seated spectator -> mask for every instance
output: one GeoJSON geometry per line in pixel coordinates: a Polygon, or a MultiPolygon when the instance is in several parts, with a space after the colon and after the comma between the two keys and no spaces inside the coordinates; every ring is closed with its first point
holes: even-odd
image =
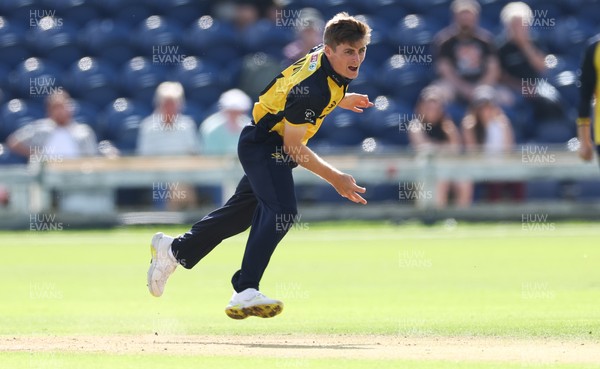
{"type": "MultiPolygon", "coordinates": [[[[489,157],[499,157],[512,151],[515,145],[514,135],[511,123],[501,108],[494,102],[495,90],[490,86],[480,86],[474,92],[474,98],[461,124],[466,150],[472,152],[480,152],[489,157]]],[[[522,183],[509,182],[485,183],[486,197],[489,201],[497,201],[503,198],[505,191],[512,200],[524,200],[524,187],[522,183]]]]}
{"type": "Polygon", "coordinates": [[[249,124],[252,118],[247,114],[253,104],[249,96],[239,89],[233,89],[223,93],[219,100],[219,106],[220,110],[207,118],[201,124],[199,129],[202,151],[203,154],[214,155],[237,154],[237,146],[240,133],[244,126],[249,124]]]}
{"type": "Polygon", "coordinates": [[[500,75],[499,64],[491,34],[478,26],[480,6],[476,0],[456,0],[450,5],[455,19],[452,24],[435,35],[434,43],[436,68],[444,87],[450,92],[450,96],[464,103],[470,102],[472,98],[474,89],[481,84],[493,85],[497,83],[500,75]]]}
{"type": "MultiPolygon", "coordinates": [[[[154,99],[155,111],[141,122],[139,130],[137,154],[147,156],[177,156],[198,154],[200,146],[196,132],[196,126],[192,118],[181,113],[184,103],[184,91],[182,85],[178,82],[163,82],[157,87],[154,99]]],[[[160,209],[165,203],[168,210],[178,210],[188,207],[193,207],[197,201],[194,187],[188,184],[168,183],[157,185],[155,191],[161,192],[153,195],[153,200],[157,200],[156,204],[160,209]]]]}
{"type": "Polygon", "coordinates": [[[154,155],[158,156],[177,155],[190,155],[199,153],[199,144],[196,133],[196,126],[191,117],[181,114],[184,103],[184,91],[182,85],[177,82],[163,82],[157,88],[154,99],[155,111],[141,122],[138,135],[138,141],[137,154],[147,156],[154,155]]]}
{"type": "MultiPolygon", "coordinates": [[[[70,95],[66,91],[62,91],[50,94],[46,100],[47,118],[38,120],[19,129],[10,135],[7,140],[8,147],[15,153],[28,157],[30,163],[53,162],[60,162],[67,159],[98,155],[96,137],[92,129],[87,125],[75,122],[72,118],[72,103],[70,95]]],[[[58,195],[60,211],[72,213],[95,213],[111,211],[114,206],[112,194],[96,190],[75,190],[77,191],[62,192],[58,195]]]]}
{"type": "MultiPolygon", "coordinates": [[[[459,154],[461,150],[461,141],[460,132],[450,117],[445,114],[444,107],[444,100],[441,91],[435,87],[427,87],[422,91],[415,110],[415,119],[409,124],[409,138],[411,146],[417,151],[426,151],[441,155],[448,154],[459,154]]],[[[438,208],[445,208],[448,203],[448,196],[453,192],[456,205],[462,207],[468,207],[472,200],[472,184],[468,182],[455,182],[444,180],[437,182],[435,203],[438,208]]]]}
{"type": "Polygon", "coordinates": [[[522,2],[513,2],[506,5],[502,10],[500,16],[504,29],[503,38],[498,47],[498,54],[500,63],[502,70],[502,82],[516,90],[521,91],[522,81],[529,78],[539,78],[546,72],[545,57],[546,55],[535,45],[531,39],[528,26],[533,18],[533,14],[529,6],[522,2]]]}
{"type": "Polygon", "coordinates": [[[561,101],[557,95],[549,92],[557,90],[549,88],[548,81],[544,78],[547,69],[545,61],[546,55],[535,45],[530,36],[530,25],[533,19],[533,13],[529,6],[523,2],[511,2],[502,9],[500,16],[504,29],[501,41],[498,48],[498,53],[502,71],[501,82],[510,88],[514,94],[519,94],[528,99],[538,119],[551,118],[565,116],[561,101]]]}

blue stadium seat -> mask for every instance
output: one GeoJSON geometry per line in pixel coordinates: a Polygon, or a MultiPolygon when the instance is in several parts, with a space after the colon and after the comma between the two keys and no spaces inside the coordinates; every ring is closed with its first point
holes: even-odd
{"type": "Polygon", "coordinates": [[[137,105],[131,100],[124,98],[119,98],[114,101],[105,109],[101,119],[101,131],[105,139],[112,141],[115,146],[125,155],[134,154],[136,150],[138,131],[141,121],[150,114],[150,110],[145,110],[144,107],[137,105]]]}
{"type": "Polygon", "coordinates": [[[110,19],[97,19],[88,23],[82,32],[79,40],[81,47],[87,51],[87,55],[101,58],[119,66],[136,55],[129,42],[130,28],[125,22],[116,22],[110,19]]]}
{"type": "Polygon", "coordinates": [[[19,63],[26,59],[30,53],[24,45],[26,37],[25,29],[21,22],[11,22],[7,17],[0,16],[0,63],[4,63],[11,67],[15,67],[19,63]]]}
{"type": "Polygon", "coordinates": [[[386,19],[389,23],[394,23],[401,19],[405,16],[410,13],[404,3],[399,1],[383,0],[374,0],[370,1],[364,1],[363,7],[366,8],[364,13],[386,19]]]}
{"type": "Polygon", "coordinates": [[[199,58],[191,56],[186,58],[176,69],[173,75],[174,79],[180,82],[184,87],[187,99],[195,102],[204,107],[208,106],[216,102],[224,88],[221,80],[219,68],[215,65],[199,58]]]}
{"type": "Polygon", "coordinates": [[[28,104],[25,100],[19,99],[13,99],[2,105],[0,112],[0,142],[5,142],[7,137],[16,130],[32,122],[37,119],[42,118],[42,114],[34,109],[30,109],[28,104]]]}
{"type": "Polygon", "coordinates": [[[250,26],[244,32],[241,37],[242,43],[247,52],[262,52],[280,59],[283,57],[282,51],[287,44],[294,40],[294,33],[292,27],[281,27],[269,20],[265,19],[262,19],[250,26]]]}
{"type": "Polygon", "coordinates": [[[372,27],[371,40],[367,48],[366,61],[373,64],[378,65],[382,64],[392,55],[398,52],[398,44],[388,41],[388,35],[392,32],[391,25],[387,20],[377,17],[360,15],[358,18],[368,23],[372,27]]]}
{"type": "Polygon", "coordinates": [[[83,28],[88,22],[100,17],[100,13],[96,7],[88,1],[76,0],[42,0],[43,4],[42,9],[49,9],[56,10],[57,16],[63,19],[70,24],[75,25],[79,28],[83,28]]]}
{"type": "Polygon", "coordinates": [[[119,80],[123,90],[128,98],[143,100],[151,102],[155,92],[156,87],[162,82],[166,80],[166,72],[164,68],[153,63],[149,59],[142,57],[135,57],[128,61],[121,70],[119,80]]]}
{"type": "Polygon", "coordinates": [[[367,192],[362,195],[369,203],[378,202],[398,202],[399,198],[399,184],[370,184],[360,184],[367,188],[367,192]]]}
{"type": "Polygon", "coordinates": [[[434,76],[432,63],[427,63],[431,60],[426,53],[424,58],[420,57],[420,51],[409,56],[394,55],[388,59],[379,75],[378,84],[384,94],[391,94],[408,106],[414,106],[422,89],[428,85],[434,76]]]}
{"type": "Polygon", "coordinates": [[[588,202],[591,200],[600,200],[600,181],[596,179],[592,179],[590,180],[580,180],[575,183],[577,190],[577,199],[580,201],[588,202]]]}
{"type": "Polygon", "coordinates": [[[13,152],[6,146],[0,144],[0,166],[9,165],[18,165],[27,164],[28,158],[17,154],[13,152]]]}
{"type": "Polygon", "coordinates": [[[10,75],[9,80],[11,90],[13,96],[24,98],[43,98],[52,92],[56,92],[62,88],[64,82],[60,70],[55,66],[38,58],[28,58],[18,66],[10,75]]]}
{"type": "Polygon", "coordinates": [[[341,12],[346,12],[352,15],[357,15],[363,7],[356,8],[354,2],[347,0],[321,0],[319,6],[320,10],[322,14],[322,17],[326,20],[331,18],[335,15],[341,12]]]}
{"type": "Polygon", "coordinates": [[[208,109],[204,108],[193,103],[185,103],[183,109],[182,114],[189,116],[193,119],[195,124],[197,128],[200,126],[204,119],[208,117],[208,109]]]}
{"type": "Polygon", "coordinates": [[[399,21],[396,26],[395,30],[392,31],[390,35],[390,40],[395,44],[406,47],[408,45],[430,45],[434,35],[432,30],[426,24],[426,18],[415,14],[409,14],[399,21]]]}
{"type": "Polygon", "coordinates": [[[348,91],[357,93],[366,94],[372,98],[379,94],[380,90],[374,82],[377,78],[379,72],[378,67],[380,64],[373,62],[370,58],[369,51],[367,51],[367,56],[360,68],[358,77],[351,82],[348,88],[348,91]]]}
{"type": "Polygon", "coordinates": [[[82,50],[80,48],[77,41],[78,30],[68,24],[61,18],[54,18],[47,17],[40,20],[38,26],[34,27],[27,36],[28,43],[34,52],[42,57],[53,61],[54,63],[65,66],[71,64],[83,56],[82,50]]]}
{"type": "Polygon", "coordinates": [[[357,114],[343,109],[336,109],[325,118],[318,133],[319,139],[324,140],[335,146],[356,146],[360,144],[365,137],[365,133],[361,128],[357,119],[357,114]]]}
{"type": "Polygon", "coordinates": [[[335,189],[331,186],[327,184],[313,184],[309,185],[300,185],[296,186],[296,195],[299,201],[312,203],[319,204],[328,203],[332,203],[343,204],[348,202],[348,200],[339,195],[335,189]]]}
{"type": "MultiPolygon", "coordinates": [[[[580,0],[585,2],[585,6],[579,6],[579,11],[577,15],[578,18],[586,21],[593,24],[597,24],[598,20],[600,17],[600,0],[580,0]]],[[[596,32],[598,31],[596,28],[596,32]]]]}
{"type": "Polygon", "coordinates": [[[8,93],[9,85],[9,67],[1,63],[0,64],[0,103],[5,99],[6,99],[5,93],[8,93]]]}
{"type": "Polygon", "coordinates": [[[100,131],[98,115],[98,110],[95,106],[83,101],[72,99],[73,115],[73,120],[79,123],[87,124],[93,129],[96,134],[98,141],[102,140],[103,138],[100,131]]]}
{"type": "Polygon", "coordinates": [[[0,14],[7,16],[11,18],[17,19],[23,22],[29,22],[31,11],[34,6],[36,2],[35,0],[4,0],[0,2],[0,14]]]}
{"type": "Polygon", "coordinates": [[[559,198],[561,191],[561,186],[559,181],[553,180],[534,180],[526,182],[526,193],[525,197],[528,201],[543,200],[553,200],[559,198]]]}
{"type": "Polygon", "coordinates": [[[136,24],[142,21],[150,15],[151,15],[151,9],[145,0],[87,0],[101,12],[101,17],[114,19],[129,20],[130,23],[134,23],[136,24]]]}
{"type": "Polygon", "coordinates": [[[594,26],[589,24],[585,21],[579,20],[575,17],[570,17],[566,18],[556,18],[556,25],[551,30],[552,35],[549,43],[550,51],[559,54],[567,54],[572,53],[574,49],[579,50],[583,50],[585,43],[589,37],[590,29],[594,30],[594,26]]]}
{"type": "Polygon", "coordinates": [[[100,60],[90,57],[84,57],[72,66],[68,74],[66,81],[67,89],[72,93],[73,97],[84,100],[98,107],[104,106],[118,97],[119,93],[116,74],[111,65],[100,60]]]}
{"type": "Polygon", "coordinates": [[[557,88],[563,101],[565,106],[570,106],[575,107],[579,102],[579,89],[577,86],[577,69],[571,70],[566,70],[555,75],[549,82],[557,88]]]}
{"type": "Polygon", "coordinates": [[[361,121],[361,128],[365,131],[368,136],[373,137],[380,143],[384,145],[391,145],[395,146],[408,144],[408,126],[413,117],[412,110],[408,105],[400,103],[396,103],[391,96],[372,96],[371,99],[375,105],[364,112],[359,118],[361,121]]]}
{"type": "Polygon", "coordinates": [[[187,0],[149,0],[148,2],[158,13],[163,15],[167,18],[171,19],[184,27],[191,25],[191,23],[202,15],[207,14],[210,10],[211,5],[209,1],[187,0]]]}
{"type": "Polygon", "coordinates": [[[518,101],[511,107],[503,107],[505,113],[509,119],[513,128],[516,143],[523,143],[533,138],[535,134],[536,127],[538,123],[534,115],[534,110],[531,101],[524,99],[521,95],[517,95],[518,101]]]}
{"type": "Polygon", "coordinates": [[[168,59],[169,63],[178,58],[182,58],[186,56],[181,41],[181,30],[176,23],[172,23],[165,18],[157,15],[152,15],[144,20],[133,34],[133,43],[139,55],[149,56],[164,60],[168,59]]]}
{"type": "Polygon", "coordinates": [[[545,144],[565,144],[570,139],[576,136],[575,125],[569,122],[559,121],[549,121],[545,122],[541,122],[538,126],[534,140],[535,142],[545,144]]]}
{"type": "Polygon", "coordinates": [[[236,59],[241,55],[239,38],[232,26],[208,15],[201,17],[190,26],[185,33],[184,38],[184,42],[187,49],[194,55],[211,60],[222,65],[236,59]]]}
{"type": "Polygon", "coordinates": [[[446,26],[451,23],[451,12],[450,7],[452,0],[409,0],[403,3],[407,8],[409,12],[417,14],[430,19],[436,19],[436,23],[446,26]]]}

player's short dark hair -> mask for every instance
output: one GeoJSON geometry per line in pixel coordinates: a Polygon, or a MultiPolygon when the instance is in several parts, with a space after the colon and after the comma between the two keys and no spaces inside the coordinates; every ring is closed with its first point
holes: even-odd
{"type": "Polygon", "coordinates": [[[337,14],[331,19],[326,24],[323,37],[323,42],[334,49],[338,45],[344,43],[352,45],[355,43],[364,39],[367,45],[370,42],[371,30],[370,26],[364,22],[353,17],[346,12],[342,12],[337,14]]]}

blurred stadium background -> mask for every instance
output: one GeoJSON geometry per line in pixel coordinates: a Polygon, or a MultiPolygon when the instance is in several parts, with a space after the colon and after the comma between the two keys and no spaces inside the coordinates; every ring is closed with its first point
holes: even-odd
{"type": "MultiPolygon", "coordinates": [[[[562,117],[539,115],[525,98],[504,110],[511,120],[518,145],[514,155],[493,162],[483,156],[442,158],[416,156],[410,147],[407,129],[401,130],[402,116],[411,116],[420,91],[436,78],[434,66],[412,65],[401,58],[402,45],[430,47],[435,34],[451,23],[450,0],[287,0],[273,4],[269,1],[131,0],[1,0],[0,9],[0,228],[29,228],[33,223],[48,223],[53,219],[38,216],[46,213],[70,219],[69,224],[92,225],[145,222],[189,222],[222,200],[242,173],[234,157],[202,156],[140,160],[134,157],[140,122],[152,112],[154,90],[163,81],[179,81],[184,86],[186,101],[184,112],[192,117],[197,125],[218,110],[217,102],[222,92],[238,87],[254,99],[270,79],[289,63],[283,49],[297,38],[293,20],[302,9],[315,8],[325,21],[340,11],[363,16],[374,30],[360,77],[350,85],[350,91],[368,94],[377,105],[362,115],[336,110],[311,143],[315,150],[354,175],[368,187],[369,207],[357,209],[340,198],[330,187],[298,169],[298,196],[303,214],[312,219],[367,218],[405,219],[415,217],[427,220],[454,218],[523,220],[521,215],[535,213],[556,218],[587,218],[600,215],[600,182],[595,164],[581,164],[573,151],[578,94],[576,77],[586,40],[599,31],[600,2],[593,0],[526,0],[532,9],[544,10],[547,18],[555,20],[552,27],[531,30],[536,44],[546,52],[547,80],[553,86],[565,113],[562,117]],[[31,83],[37,79],[49,82],[51,88],[64,88],[74,97],[74,120],[90,125],[96,134],[103,157],[27,165],[27,159],[10,151],[4,141],[17,129],[45,116],[44,94],[32,93],[31,83]],[[61,213],[56,204],[61,191],[84,188],[112,191],[109,197],[114,203],[110,210],[87,216],[61,213]],[[469,209],[452,207],[435,209],[431,201],[436,176],[476,181],[473,204],[469,209]],[[167,212],[153,201],[153,193],[169,184],[192,183],[198,196],[197,206],[176,212],[167,212]],[[491,180],[509,180],[523,182],[525,195],[518,202],[502,201],[491,206],[486,202],[479,184],[491,180]],[[245,14],[240,5],[254,7],[255,16],[245,14]],[[118,149],[118,157],[102,149],[110,146],[118,149]]],[[[481,0],[480,25],[495,35],[501,34],[500,11],[509,1],[481,0]]],[[[448,112],[458,125],[464,111],[451,108],[448,112]]]]}

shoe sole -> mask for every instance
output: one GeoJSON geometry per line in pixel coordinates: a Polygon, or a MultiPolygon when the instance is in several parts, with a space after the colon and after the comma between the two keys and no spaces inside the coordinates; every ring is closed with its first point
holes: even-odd
{"type": "Polygon", "coordinates": [[[275,316],[281,313],[283,309],[283,304],[272,303],[274,304],[264,304],[241,308],[239,307],[228,307],[224,310],[228,316],[233,319],[240,320],[244,319],[250,316],[254,316],[262,318],[270,318],[275,316]]]}
{"type": "Polygon", "coordinates": [[[147,286],[151,295],[155,297],[160,297],[162,294],[158,291],[153,291],[152,286],[152,276],[154,272],[156,265],[157,253],[158,251],[154,245],[158,245],[158,243],[163,236],[164,235],[160,232],[154,235],[151,241],[150,247],[151,257],[151,264],[148,271],[147,276],[147,286]]]}

